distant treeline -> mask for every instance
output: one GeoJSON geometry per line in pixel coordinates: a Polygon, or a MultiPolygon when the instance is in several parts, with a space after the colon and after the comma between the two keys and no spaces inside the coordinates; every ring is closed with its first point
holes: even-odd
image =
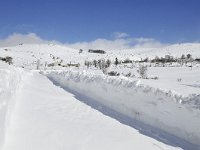
{"type": "Polygon", "coordinates": [[[99,50],[89,49],[88,52],[91,53],[95,53],[104,54],[107,53],[103,50],[99,50]]]}

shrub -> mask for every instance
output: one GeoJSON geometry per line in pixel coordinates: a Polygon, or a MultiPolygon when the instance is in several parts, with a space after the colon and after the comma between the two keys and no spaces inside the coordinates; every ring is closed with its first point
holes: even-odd
{"type": "Polygon", "coordinates": [[[182,82],[182,79],[180,78],[177,79],[178,82],[182,82]]]}
{"type": "Polygon", "coordinates": [[[111,62],[108,58],[106,62],[107,68],[110,67],[111,63],[111,62]]]}
{"type": "Polygon", "coordinates": [[[108,75],[113,76],[119,76],[120,74],[114,71],[110,71],[112,72],[108,72],[108,75]]]}
{"type": "Polygon", "coordinates": [[[2,61],[4,61],[10,65],[11,64],[13,64],[12,59],[13,61],[13,58],[9,56],[4,57],[6,58],[1,58],[2,61]]]}
{"type": "Polygon", "coordinates": [[[150,79],[158,80],[159,78],[157,76],[150,79]]]}
{"type": "Polygon", "coordinates": [[[114,64],[117,66],[119,63],[118,58],[116,56],[114,64]]]}
{"type": "Polygon", "coordinates": [[[132,63],[132,61],[131,60],[127,58],[128,59],[126,59],[121,63],[132,63]]]}
{"type": "Polygon", "coordinates": [[[124,76],[129,77],[131,76],[131,72],[130,72],[124,76]]]}
{"type": "Polygon", "coordinates": [[[146,79],[147,77],[147,66],[140,65],[139,68],[138,72],[140,76],[142,79],[146,79]]]}

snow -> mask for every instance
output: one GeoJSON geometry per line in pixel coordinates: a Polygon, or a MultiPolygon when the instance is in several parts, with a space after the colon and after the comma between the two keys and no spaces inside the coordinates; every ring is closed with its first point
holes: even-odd
{"type": "MultiPolygon", "coordinates": [[[[200,44],[198,43],[182,43],[178,44],[175,44],[161,47],[157,48],[138,48],[132,49],[132,53],[134,50],[134,56],[138,58],[139,61],[141,57],[143,59],[147,57],[151,58],[155,58],[155,56],[164,57],[166,56],[164,55],[170,55],[176,57],[181,57],[182,54],[186,55],[188,54],[192,54],[192,56],[199,57],[200,57],[200,44]]],[[[131,54],[131,50],[122,50],[124,51],[120,51],[123,57],[123,55],[129,56],[131,54]],[[130,53],[129,54],[129,55],[126,54],[130,53]]]]}
{"type": "Polygon", "coordinates": [[[21,79],[23,71],[20,69],[15,68],[11,67],[8,65],[0,62],[0,148],[1,148],[4,142],[6,131],[9,124],[10,116],[14,107],[15,101],[14,102],[14,97],[17,91],[17,90],[20,86],[21,79]]]}
{"type": "Polygon", "coordinates": [[[182,54],[191,54],[193,58],[200,58],[200,43],[185,43],[166,46],[159,48],[137,48],[126,50],[107,50],[105,54],[98,54],[90,53],[86,50],[79,54],[79,50],[70,48],[63,45],[45,44],[24,44],[12,47],[6,47],[0,48],[0,57],[12,56],[13,60],[13,67],[0,62],[0,149],[4,146],[3,150],[10,150],[67,149],[156,149],[178,149],[193,150],[200,149],[200,86],[200,62],[195,62],[191,68],[189,63],[182,66],[178,63],[168,64],[164,67],[154,64],[142,63],[149,66],[147,71],[149,79],[141,79],[137,71],[139,64],[135,63],[130,64],[112,65],[107,71],[115,71],[120,73],[120,77],[110,77],[103,74],[101,70],[93,67],[87,68],[84,64],[85,61],[90,61],[102,59],[109,59],[113,62],[116,57],[120,60],[130,59],[131,60],[140,60],[145,58],[165,57],[165,55],[169,55],[180,58],[182,54]],[[53,63],[57,64],[62,61],[62,65],[71,64],[80,64],[80,67],[63,67],[59,66],[45,67],[45,64],[49,64],[53,63]],[[132,76],[128,78],[124,75],[130,72],[132,76]],[[40,69],[42,74],[39,74],[36,68],[40,69]],[[158,76],[157,80],[151,79],[158,76]]]}
{"type": "Polygon", "coordinates": [[[12,116],[10,126],[7,134],[7,138],[5,143],[4,150],[56,150],[67,150],[65,149],[78,150],[83,149],[92,150],[113,149],[117,150],[126,149],[145,149],[148,147],[149,150],[161,150],[159,149],[169,150],[182,149],[174,145],[169,145],[142,134],[135,129],[123,124],[112,118],[103,114],[82,102],[85,97],[78,97],[61,88],[58,87],[45,77],[35,72],[33,72],[28,74],[24,80],[21,92],[16,98],[17,103],[12,116]]]}
{"type": "Polygon", "coordinates": [[[62,87],[67,88],[87,96],[102,104],[111,109],[126,116],[166,132],[190,142],[194,144],[199,146],[200,140],[200,132],[199,128],[200,122],[199,118],[200,116],[200,109],[199,103],[194,103],[192,101],[199,102],[200,98],[199,95],[193,95],[189,97],[184,97],[175,93],[171,91],[164,91],[160,89],[141,84],[140,80],[132,81],[126,78],[118,77],[111,77],[103,75],[97,75],[85,72],[76,72],[72,71],[60,72],[55,71],[46,74],[52,81],[56,83],[62,87]]]}
{"type": "MultiPolygon", "coordinates": [[[[139,67],[130,67],[120,66],[118,67],[109,69],[109,71],[115,71],[121,74],[122,77],[124,77],[123,74],[127,74],[130,73],[136,77],[130,77],[129,79],[136,81],[139,80],[141,84],[147,85],[151,87],[162,89],[164,91],[168,92],[170,91],[177,94],[177,96],[179,95],[183,97],[189,97],[193,95],[194,94],[199,95],[200,93],[199,87],[200,85],[200,75],[199,77],[200,71],[200,67],[198,66],[194,66],[191,70],[191,68],[185,66],[181,67],[148,67],[147,74],[148,77],[151,78],[158,77],[158,79],[157,80],[151,79],[141,79],[140,76],[137,71],[139,67]],[[179,82],[178,79],[182,79],[179,82]]],[[[91,72],[97,75],[97,71],[91,70],[86,70],[87,72],[91,72]]]]}
{"type": "Polygon", "coordinates": [[[199,58],[200,56],[200,44],[198,43],[185,43],[181,44],[176,44],[159,48],[140,48],[120,50],[110,50],[106,51],[106,54],[100,54],[88,53],[88,50],[84,50],[83,53],[79,54],[79,50],[70,48],[63,45],[45,44],[25,44],[12,47],[4,47],[0,48],[0,57],[10,56],[13,57],[15,66],[19,66],[31,69],[36,69],[36,62],[39,58],[41,64],[44,67],[45,62],[50,63],[54,63],[52,62],[63,60],[64,65],[65,64],[72,62],[70,63],[77,63],[84,64],[84,61],[87,60],[91,61],[95,59],[97,60],[102,58],[106,59],[110,59],[114,61],[116,57],[120,60],[126,60],[124,59],[128,58],[131,60],[139,60],[143,59],[147,57],[151,58],[155,58],[155,56],[164,57],[166,56],[164,55],[169,55],[180,58],[183,53],[185,55],[190,54],[195,58],[199,58]],[[52,55],[59,59],[52,59],[52,55]]]}
{"type": "Polygon", "coordinates": [[[168,67],[167,69],[162,67],[156,67],[154,68],[148,68],[148,74],[153,77],[157,76],[160,78],[157,80],[153,80],[155,81],[149,80],[142,80],[142,83],[153,87],[167,90],[167,89],[182,95],[186,97],[194,94],[199,95],[200,93],[200,89],[199,91],[198,85],[200,85],[200,77],[198,76],[200,73],[200,68],[198,67],[193,67],[193,69],[186,67],[168,67]],[[181,81],[178,81],[178,79],[181,79],[181,81]]]}

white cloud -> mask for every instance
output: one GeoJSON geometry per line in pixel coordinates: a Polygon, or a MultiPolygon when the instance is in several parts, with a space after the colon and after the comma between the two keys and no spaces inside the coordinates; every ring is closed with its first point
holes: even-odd
{"type": "Polygon", "coordinates": [[[154,39],[150,38],[127,38],[125,39],[116,39],[112,40],[102,39],[97,39],[93,41],[89,42],[79,42],[70,44],[66,44],[67,46],[79,49],[91,49],[89,48],[96,49],[103,49],[107,50],[120,49],[125,49],[142,48],[152,48],[161,47],[167,44],[162,44],[162,43],[154,39]]]}
{"type": "Polygon", "coordinates": [[[34,33],[23,34],[17,33],[15,33],[9,36],[5,39],[0,39],[0,47],[13,46],[17,45],[21,43],[32,44],[50,43],[58,43],[55,41],[51,41],[45,40],[41,38],[34,33]]]}
{"type": "Polygon", "coordinates": [[[124,32],[114,32],[113,34],[114,38],[118,39],[122,38],[126,38],[130,36],[126,33],[124,32]]]}
{"type": "Polygon", "coordinates": [[[88,42],[78,42],[76,43],[66,44],[67,46],[75,48],[90,49],[90,48],[93,49],[103,49],[107,50],[120,49],[127,49],[131,48],[131,40],[127,39],[126,40],[124,39],[106,40],[108,39],[96,39],[96,40],[88,42]]]}
{"type": "Polygon", "coordinates": [[[152,38],[146,38],[140,37],[142,38],[135,38],[134,40],[135,44],[134,47],[137,48],[150,48],[161,47],[167,44],[162,44],[162,43],[152,38]]]}
{"type": "MultiPolygon", "coordinates": [[[[40,37],[34,33],[23,34],[15,33],[11,35],[4,39],[0,39],[0,47],[13,46],[17,45],[21,43],[30,44],[36,44],[49,43],[60,44],[65,45],[72,48],[80,49],[84,49],[86,50],[91,48],[92,49],[102,49],[106,50],[123,49],[142,48],[148,48],[159,47],[163,46],[163,44],[156,40],[151,38],[117,38],[112,40],[104,39],[97,39],[92,41],[86,42],[79,42],[71,43],[65,42],[67,43],[61,43],[57,41],[53,41],[45,40],[40,37]]],[[[125,37],[125,34],[118,35],[121,35],[117,37],[125,37]]]]}

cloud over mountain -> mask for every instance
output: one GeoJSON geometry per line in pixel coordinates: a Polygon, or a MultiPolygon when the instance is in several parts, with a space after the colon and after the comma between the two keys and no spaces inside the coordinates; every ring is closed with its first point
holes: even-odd
{"type": "Polygon", "coordinates": [[[15,33],[11,35],[4,39],[0,39],[0,47],[13,46],[17,45],[21,43],[30,44],[41,44],[50,43],[66,45],[66,46],[78,49],[91,49],[89,48],[96,49],[103,49],[107,50],[120,49],[142,48],[151,47],[160,47],[164,45],[160,42],[152,38],[142,38],[144,37],[136,38],[132,38],[128,36],[128,34],[120,32],[116,32],[112,35],[116,35],[114,39],[105,39],[99,38],[92,41],[87,41],[71,43],[68,42],[62,43],[58,41],[52,40],[46,40],[41,38],[41,37],[34,33],[23,34],[19,33],[15,33]]]}

